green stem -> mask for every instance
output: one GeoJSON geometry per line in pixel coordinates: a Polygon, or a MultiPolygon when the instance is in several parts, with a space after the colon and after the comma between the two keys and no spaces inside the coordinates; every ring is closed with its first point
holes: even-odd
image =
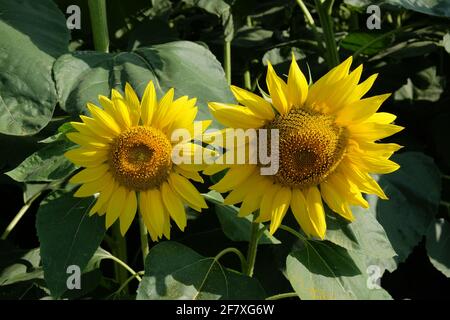
{"type": "MultiPolygon", "coordinates": [[[[115,261],[118,265],[122,267],[129,272],[140,282],[142,279],[139,275],[139,273],[135,271],[127,264],[123,261],[117,257],[113,255],[109,255],[104,259],[109,259],[115,261]]],[[[128,277],[127,278],[127,274],[125,271],[125,279],[122,283],[121,281],[122,284],[126,282],[128,277]]],[[[123,270],[122,268],[120,269],[123,270]]]]}
{"type": "Polygon", "coordinates": [[[294,297],[298,297],[297,293],[293,292],[289,292],[287,293],[278,294],[271,296],[268,297],[264,300],[278,300],[286,298],[294,297]]]}
{"type": "Polygon", "coordinates": [[[226,40],[224,42],[224,69],[228,85],[231,85],[231,42],[226,40]]]}
{"type": "Polygon", "coordinates": [[[247,263],[245,258],[241,251],[236,248],[232,247],[224,249],[215,256],[214,261],[219,261],[219,259],[223,256],[228,253],[234,253],[240,260],[242,273],[243,271],[244,273],[247,269],[247,263]]]}
{"type": "Polygon", "coordinates": [[[315,4],[319,17],[324,36],[326,47],[326,59],[328,64],[330,68],[337,66],[339,63],[339,57],[337,49],[336,41],[334,36],[333,23],[331,13],[333,1],[329,2],[322,2],[322,0],[315,0],[315,4]]]}
{"type": "Polygon", "coordinates": [[[148,232],[141,214],[138,214],[139,218],[140,239],[141,245],[142,255],[143,261],[144,267],[145,265],[145,260],[147,256],[149,253],[148,234],[148,232]]]}
{"type": "Polygon", "coordinates": [[[280,225],[279,229],[280,229],[284,230],[298,238],[303,241],[307,240],[306,237],[301,234],[293,229],[285,225],[280,225]]]}
{"type": "Polygon", "coordinates": [[[244,83],[245,89],[250,90],[251,90],[252,87],[251,82],[251,76],[249,68],[247,68],[244,72],[244,83]]]}
{"type": "Polygon", "coordinates": [[[143,271],[139,271],[131,276],[120,286],[118,290],[117,290],[113,293],[109,295],[106,299],[109,299],[114,296],[118,295],[121,291],[125,289],[132,280],[136,278],[140,283],[142,280],[140,276],[140,275],[144,275],[144,273],[143,271]]]}
{"type": "Polygon", "coordinates": [[[41,195],[41,191],[27,201],[23,206],[18,212],[13,219],[6,228],[2,235],[1,236],[0,240],[6,240],[8,236],[30,207],[35,200],[41,195]]]}
{"type": "Polygon", "coordinates": [[[88,0],[89,9],[95,50],[101,52],[109,52],[109,39],[107,21],[106,4],[106,0],[88,0]]]}
{"type": "MultiPolygon", "coordinates": [[[[259,236],[260,238],[261,234],[259,231],[259,223],[253,222],[252,222],[250,240],[247,253],[247,269],[245,273],[247,275],[251,277],[253,276],[254,268],[256,259],[259,236]]],[[[257,218],[258,213],[255,213],[253,217],[253,221],[257,218]]]]}
{"type": "Polygon", "coordinates": [[[323,46],[321,38],[318,30],[314,20],[310,12],[307,7],[302,0],[296,0],[300,8],[304,14],[306,21],[307,24],[309,24],[314,34],[314,36],[320,49],[324,51],[325,49],[323,46]]]}
{"type": "MultiPolygon", "coordinates": [[[[113,237],[115,246],[115,256],[117,256],[117,259],[121,261],[127,266],[127,251],[126,242],[125,238],[121,235],[120,230],[120,226],[119,222],[116,222],[113,226],[112,230],[113,232],[113,237]]],[[[118,283],[123,284],[127,279],[127,275],[125,271],[121,268],[116,268],[115,272],[118,283]]]]}

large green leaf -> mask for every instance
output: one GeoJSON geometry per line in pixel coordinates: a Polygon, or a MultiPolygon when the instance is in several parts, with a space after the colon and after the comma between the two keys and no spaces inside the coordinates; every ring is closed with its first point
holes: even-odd
{"type": "Polygon", "coordinates": [[[397,5],[407,9],[422,13],[429,15],[445,17],[450,17],[450,3],[445,0],[386,0],[387,3],[397,5]]]}
{"type": "Polygon", "coordinates": [[[36,223],[37,231],[40,243],[41,253],[45,279],[50,290],[53,296],[59,298],[67,289],[66,283],[68,275],[67,272],[67,267],[71,265],[76,265],[83,271],[101,243],[105,233],[104,218],[97,215],[89,217],[88,212],[94,201],[93,197],[87,198],[76,198],[70,193],[61,191],[57,191],[49,195],[43,202],[38,210],[36,223]]]}
{"type": "Polygon", "coordinates": [[[52,142],[27,158],[17,167],[13,170],[5,173],[13,179],[19,182],[49,182],[65,178],[77,168],[64,156],[64,152],[74,147],[74,144],[66,140],[52,142]]]}
{"type": "Polygon", "coordinates": [[[384,229],[376,219],[373,208],[366,209],[359,207],[351,207],[356,220],[351,223],[346,222],[335,214],[327,216],[327,228],[326,239],[346,249],[359,252],[371,258],[384,260],[393,258],[396,254],[388,238],[384,229]]]}
{"type": "Polygon", "coordinates": [[[435,267],[445,275],[450,278],[450,224],[443,219],[438,219],[431,225],[426,236],[426,246],[428,255],[431,262],[435,267]]]}
{"type": "Polygon", "coordinates": [[[310,300],[314,299],[327,300],[354,299],[388,299],[391,297],[383,289],[370,286],[369,275],[366,271],[366,265],[362,256],[355,252],[347,251],[343,248],[327,241],[316,241],[304,240],[302,248],[295,250],[288,255],[286,262],[286,275],[294,289],[301,299],[310,300]]]}
{"type": "Polygon", "coordinates": [[[54,67],[59,99],[62,108],[71,113],[76,114],[86,111],[85,107],[87,102],[98,103],[98,95],[104,95],[109,96],[111,88],[122,89],[128,81],[141,97],[148,82],[153,79],[160,96],[164,92],[173,87],[177,96],[185,95],[198,98],[199,112],[196,120],[210,119],[212,118],[207,107],[207,101],[234,102],[233,98],[226,82],[223,70],[220,64],[208,49],[192,42],[178,41],[165,44],[142,48],[139,48],[135,51],[112,54],[93,52],[80,52],[64,55],[57,60],[54,67]]]}
{"type": "Polygon", "coordinates": [[[12,135],[31,135],[42,129],[51,119],[57,100],[54,82],[52,76],[52,68],[55,58],[66,52],[69,39],[69,34],[64,16],[51,0],[36,1],[32,0],[0,0],[0,132],[12,135]]]}
{"type": "Polygon", "coordinates": [[[220,0],[183,0],[183,2],[191,6],[194,6],[202,9],[209,13],[216,15],[221,21],[223,28],[224,36],[225,40],[230,41],[232,40],[234,31],[233,19],[230,6],[226,1],[220,0]]]}
{"type": "Polygon", "coordinates": [[[374,196],[369,196],[369,202],[375,210],[377,219],[385,230],[391,244],[398,255],[397,260],[399,262],[404,261],[408,256],[414,247],[419,243],[433,221],[439,205],[441,188],[441,180],[440,173],[438,169],[431,158],[419,152],[406,152],[393,157],[393,160],[400,164],[401,168],[397,171],[388,175],[384,175],[379,178],[379,182],[390,200],[380,200],[374,196]]]}
{"type": "Polygon", "coordinates": [[[217,261],[212,257],[204,257],[184,245],[174,242],[163,242],[152,248],[145,262],[145,274],[139,286],[138,290],[137,299],[164,299],[201,300],[205,299],[209,300],[224,299],[262,299],[265,295],[261,286],[257,280],[225,268],[217,261]]]}

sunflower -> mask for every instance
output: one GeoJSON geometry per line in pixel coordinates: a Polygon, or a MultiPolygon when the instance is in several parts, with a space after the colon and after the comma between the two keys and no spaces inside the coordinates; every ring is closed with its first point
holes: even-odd
{"type": "Polygon", "coordinates": [[[302,229],[308,236],[323,239],[326,232],[324,201],[330,209],[349,221],[354,220],[350,206],[357,205],[366,208],[370,206],[361,193],[375,194],[384,200],[388,198],[370,173],[385,174],[398,170],[399,166],[388,158],[402,146],[392,143],[377,143],[377,141],[397,133],[404,128],[391,123],[397,118],[393,114],[377,111],[390,94],[385,94],[363,98],[377,78],[376,73],[359,84],[362,71],[362,65],[350,72],[351,57],[330,71],[309,87],[293,56],[288,76],[287,83],[279,77],[269,62],[266,80],[270,98],[265,99],[235,86],[230,87],[240,105],[211,102],[208,106],[217,120],[227,127],[246,129],[278,129],[279,141],[278,161],[280,166],[274,175],[260,175],[261,163],[239,165],[213,164],[205,170],[205,174],[214,174],[226,168],[230,168],[225,176],[211,188],[220,192],[231,191],[225,199],[225,205],[241,203],[239,215],[244,216],[260,210],[255,222],[270,222],[270,233],[274,233],[280,225],[289,207],[302,229]]]}
{"type": "MultiPolygon", "coordinates": [[[[76,165],[84,168],[69,180],[74,184],[81,184],[80,188],[73,195],[77,197],[88,197],[96,194],[96,201],[90,210],[90,214],[106,215],[106,228],[110,227],[119,218],[121,234],[125,234],[132,222],[138,209],[153,241],[163,237],[170,238],[170,218],[172,218],[180,229],[184,230],[187,223],[185,204],[198,211],[207,206],[202,196],[188,179],[204,182],[197,171],[203,169],[201,165],[177,164],[173,162],[172,153],[175,144],[171,140],[171,134],[179,128],[194,134],[194,121],[197,113],[196,100],[183,96],[174,100],[174,89],[169,89],[158,102],[153,82],[148,83],[141,102],[130,85],[126,84],[124,97],[114,88],[110,99],[104,96],[98,96],[102,108],[90,103],[86,104],[91,117],[80,115],[82,122],[70,122],[78,132],[67,133],[67,138],[80,146],[65,153],[66,157],[76,165]]],[[[175,142],[188,151],[199,151],[200,146],[193,143],[191,138],[175,142]]],[[[203,121],[201,125],[202,131],[209,125],[210,121],[203,121]]]]}

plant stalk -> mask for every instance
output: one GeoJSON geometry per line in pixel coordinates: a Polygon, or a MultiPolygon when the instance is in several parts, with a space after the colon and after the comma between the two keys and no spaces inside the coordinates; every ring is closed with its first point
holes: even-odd
{"type": "Polygon", "coordinates": [[[148,234],[148,232],[141,214],[138,214],[139,218],[139,223],[140,235],[141,245],[142,255],[144,267],[145,267],[145,260],[147,256],[149,253],[148,234]]]}
{"type": "Polygon", "coordinates": [[[335,38],[334,34],[333,23],[331,13],[333,1],[328,2],[320,0],[315,0],[315,4],[319,17],[320,22],[323,32],[326,48],[326,57],[327,63],[331,69],[339,64],[339,57],[335,38]]]}
{"type": "Polygon", "coordinates": [[[13,219],[6,228],[0,238],[2,240],[6,240],[8,236],[25,214],[32,204],[41,194],[41,192],[39,192],[27,201],[23,206],[18,212],[13,219]]]}
{"type": "Polygon", "coordinates": [[[253,276],[253,275],[255,264],[257,254],[257,250],[259,239],[261,235],[259,231],[259,223],[254,222],[257,217],[258,213],[255,213],[253,217],[253,221],[251,227],[251,231],[250,240],[247,253],[247,269],[245,273],[247,275],[251,277],[253,276]]]}
{"type": "Polygon", "coordinates": [[[228,85],[231,85],[231,42],[226,40],[224,42],[224,69],[228,85]]]}
{"type": "Polygon", "coordinates": [[[96,51],[108,53],[109,51],[109,38],[107,21],[106,4],[106,0],[88,0],[89,9],[91,22],[91,26],[93,34],[94,46],[96,51]]]}
{"type": "MultiPolygon", "coordinates": [[[[121,235],[120,230],[120,225],[118,221],[113,224],[112,228],[114,243],[114,255],[121,261],[125,264],[127,264],[127,251],[126,242],[125,238],[121,235]]],[[[128,278],[126,270],[125,270],[117,265],[115,265],[115,271],[116,279],[119,284],[123,284],[128,278]]]]}

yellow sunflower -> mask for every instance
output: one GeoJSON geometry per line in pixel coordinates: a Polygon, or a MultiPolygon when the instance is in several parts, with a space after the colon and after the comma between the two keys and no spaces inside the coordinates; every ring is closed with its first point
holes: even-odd
{"type": "MultiPolygon", "coordinates": [[[[87,107],[92,117],[80,116],[82,122],[70,122],[78,132],[67,133],[68,138],[81,147],[66,152],[65,156],[76,165],[84,168],[70,179],[71,183],[83,185],[74,193],[75,197],[85,197],[97,195],[96,201],[90,211],[91,215],[95,213],[102,215],[106,213],[106,228],[110,227],[119,218],[121,233],[124,235],[133,221],[138,208],[154,242],[163,236],[170,238],[170,218],[172,218],[180,229],[184,231],[187,221],[184,204],[198,211],[207,206],[202,196],[188,179],[203,182],[197,171],[202,170],[202,165],[177,164],[173,162],[172,153],[175,143],[189,151],[202,148],[192,142],[192,138],[172,143],[171,136],[176,129],[184,129],[194,135],[194,121],[197,113],[196,100],[183,96],[174,100],[174,90],[170,89],[158,102],[153,82],[149,82],[141,101],[128,83],[125,87],[125,96],[113,89],[111,99],[104,96],[98,96],[103,109],[88,102],[87,107]]],[[[202,131],[209,125],[210,121],[203,121],[201,125],[202,131]]]]}
{"type": "Polygon", "coordinates": [[[231,85],[232,92],[241,105],[235,105],[212,102],[209,107],[216,119],[227,127],[246,129],[279,129],[279,170],[270,176],[260,174],[261,164],[227,165],[215,163],[205,170],[205,174],[214,174],[226,168],[230,168],[224,177],[211,188],[221,192],[231,191],[225,200],[226,204],[242,203],[240,210],[240,217],[259,210],[258,222],[270,222],[270,233],[276,232],[289,208],[305,233],[309,236],[323,239],[326,232],[326,225],[323,201],[335,212],[351,222],[354,218],[349,205],[357,205],[367,208],[370,204],[362,197],[362,192],[376,195],[383,199],[388,199],[370,173],[386,174],[398,170],[399,166],[388,158],[402,146],[392,143],[377,143],[377,141],[397,133],[404,128],[391,123],[397,118],[393,114],[377,111],[390,94],[362,98],[372,86],[376,78],[376,74],[359,83],[362,71],[362,65],[350,72],[351,57],[336,67],[310,86],[293,57],[288,76],[287,83],[279,77],[269,62],[266,80],[270,98],[266,100],[252,93],[231,85]]]}

